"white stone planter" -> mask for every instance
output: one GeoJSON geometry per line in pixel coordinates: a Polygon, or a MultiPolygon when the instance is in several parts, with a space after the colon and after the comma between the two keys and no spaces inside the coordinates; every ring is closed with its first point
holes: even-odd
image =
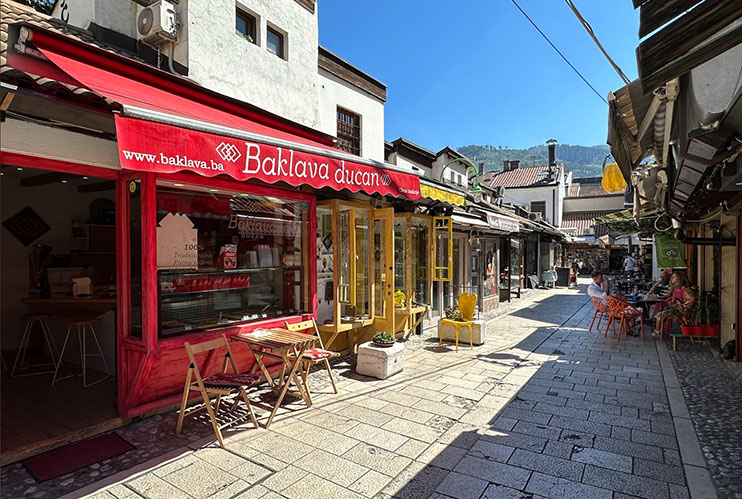
{"type": "MultiPolygon", "coordinates": [[[[472,343],[475,345],[481,345],[485,343],[486,331],[486,324],[484,320],[474,320],[472,326],[472,343]]],[[[438,333],[440,338],[441,327],[443,330],[443,340],[454,342],[455,340],[455,328],[451,325],[446,324],[444,328],[442,319],[439,319],[438,324],[438,333]]],[[[465,345],[469,345],[469,327],[467,326],[460,327],[459,340],[459,346],[465,345]]]]}
{"type": "Polygon", "coordinates": [[[395,343],[390,347],[380,347],[376,346],[371,342],[362,343],[358,348],[357,365],[356,369],[357,373],[381,379],[385,379],[403,370],[404,364],[404,345],[401,343],[395,343]]]}

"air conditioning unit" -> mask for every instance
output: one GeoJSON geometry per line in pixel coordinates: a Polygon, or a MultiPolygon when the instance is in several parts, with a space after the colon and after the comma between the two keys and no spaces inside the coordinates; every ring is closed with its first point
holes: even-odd
{"type": "Polygon", "coordinates": [[[178,25],[176,12],[174,4],[165,0],[159,0],[144,8],[141,9],[137,17],[137,26],[138,40],[146,44],[156,47],[167,42],[173,42],[177,40],[178,25]]]}
{"type": "Polygon", "coordinates": [[[136,3],[144,7],[147,7],[160,0],[132,0],[136,3]]]}
{"type": "Polygon", "coordinates": [[[541,213],[529,213],[528,216],[529,220],[534,221],[540,222],[542,220],[542,216],[541,213]]]}
{"type": "Polygon", "coordinates": [[[495,198],[500,198],[504,197],[505,193],[505,189],[503,186],[499,186],[494,189],[494,193],[493,194],[495,198]]]}

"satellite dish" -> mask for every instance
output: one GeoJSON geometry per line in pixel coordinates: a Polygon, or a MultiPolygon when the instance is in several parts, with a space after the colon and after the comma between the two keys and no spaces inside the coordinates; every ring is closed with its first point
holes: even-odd
{"type": "Polygon", "coordinates": [[[140,35],[147,35],[151,30],[153,26],[154,22],[154,14],[152,8],[148,7],[141,11],[138,17],[137,22],[137,28],[140,35]]]}

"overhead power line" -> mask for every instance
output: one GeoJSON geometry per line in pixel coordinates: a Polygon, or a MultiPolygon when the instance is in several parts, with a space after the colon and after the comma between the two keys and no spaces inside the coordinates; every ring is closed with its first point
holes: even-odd
{"type": "Polygon", "coordinates": [[[627,85],[631,82],[629,79],[620,68],[613,60],[602,46],[589,23],[584,18],[574,4],[572,0],[565,0],[567,4],[581,23],[585,29],[611,65],[618,74],[627,85]]]}
{"type": "Polygon", "coordinates": [[[533,26],[539,33],[560,56],[594,93],[607,105],[607,101],[567,58],[545,34],[518,4],[516,0],[511,0],[512,2],[523,15],[533,26]]]}

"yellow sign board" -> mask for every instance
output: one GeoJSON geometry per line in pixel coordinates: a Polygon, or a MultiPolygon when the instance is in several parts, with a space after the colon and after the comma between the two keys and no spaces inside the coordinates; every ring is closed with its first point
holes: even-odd
{"type": "Polygon", "coordinates": [[[427,198],[448,203],[454,205],[461,206],[465,206],[466,203],[464,194],[457,194],[425,184],[421,184],[421,196],[427,198]]]}

